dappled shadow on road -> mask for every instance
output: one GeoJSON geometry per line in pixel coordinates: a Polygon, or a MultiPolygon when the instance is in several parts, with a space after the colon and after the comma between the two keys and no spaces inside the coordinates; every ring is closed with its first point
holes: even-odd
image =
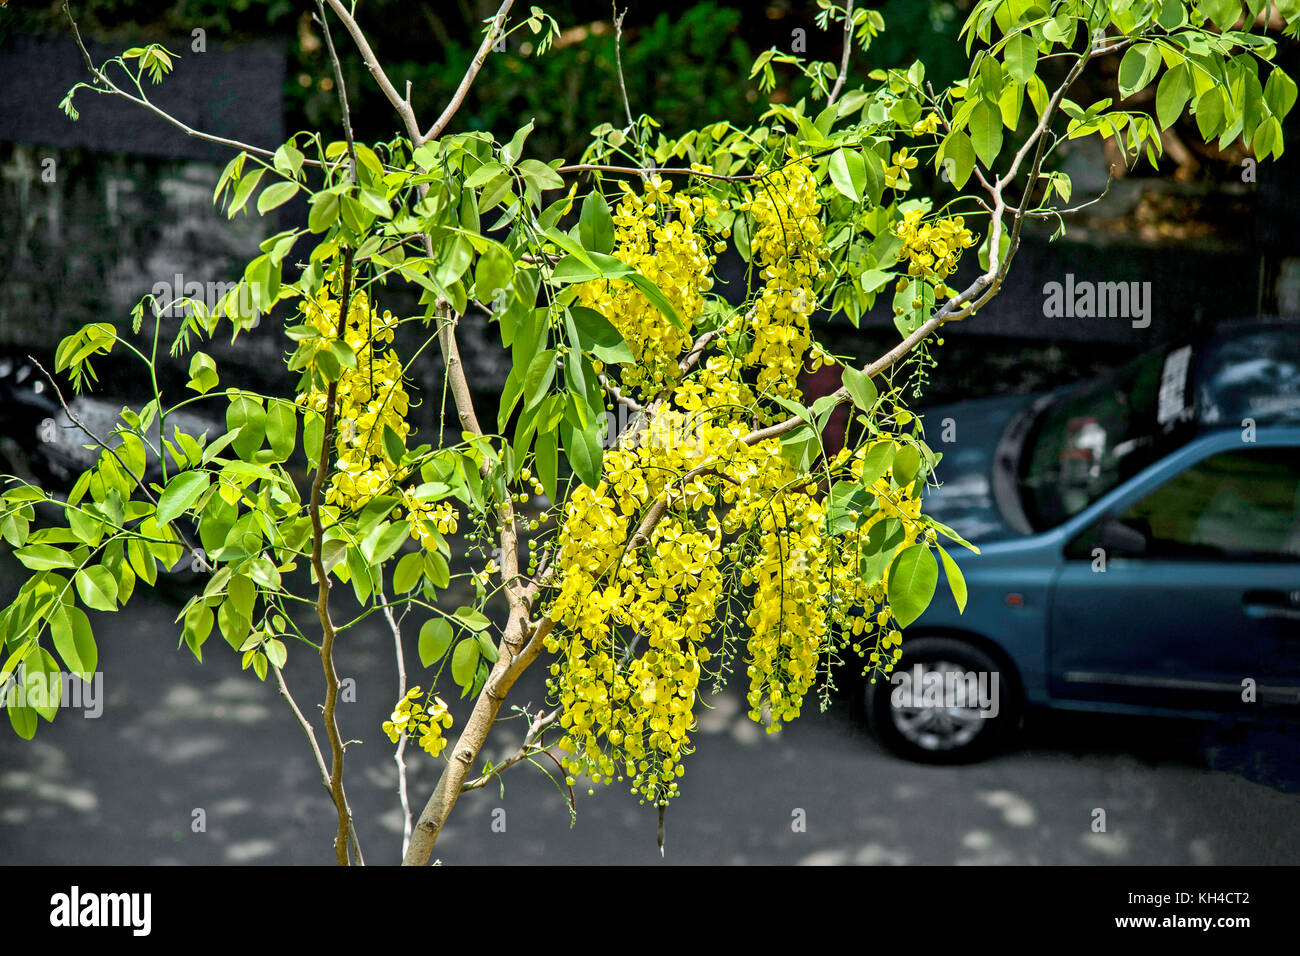
{"type": "MultiPolygon", "coordinates": [[[[1015,747],[983,763],[960,767],[921,766],[893,758],[867,734],[844,699],[824,714],[809,700],[804,717],[772,735],[746,717],[743,674],[718,696],[705,696],[679,799],[668,809],[666,856],[656,846],[657,815],[619,785],[578,788],[572,828],[567,789],[527,763],[510,770],[501,784],[465,795],[439,841],[436,855],[445,863],[731,864],[1298,863],[1296,741],[1279,730],[1196,729],[1162,722],[1085,717],[1033,721],[1015,747]]],[[[95,618],[105,676],[103,717],[92,720],[68,711],[29,743],[0,735],[0,847],[8,863],[330,863],[334,817],[303,740],[273,686],[255,681],[217,635],[206,647],[202,666],[175,643],[176,604],[139,595],[126,615],[95,618]]],[[[357,698],[339,705],[344,738],[361,741],[349,747],[350,795],[369,863],[396,863],[402,834],[392,747],[379,730],[396,690],[390,638],[377,614],[352,630],[340,648],[340,672],[356,679],[357,698]]],[[[313,718],[322,678],[311,648],[291,647],[286,677],[313,718]]],[[[443,764],[413,748],[410,757],[411,795],[418,810],[443,764]]],[[[483,756],[494,761],[517,746],[522,728],[517,720],[499,724],[483,756]]],[[[545,696],[543,667],[527,673],[512,693],[512,703],[540,705],[545,696]]],[[[414,646],[417,628],[409,628],[408,662],[418,661],[414,646]]],[[[453,701],[459,725],[469,702],[453,701]]]]}

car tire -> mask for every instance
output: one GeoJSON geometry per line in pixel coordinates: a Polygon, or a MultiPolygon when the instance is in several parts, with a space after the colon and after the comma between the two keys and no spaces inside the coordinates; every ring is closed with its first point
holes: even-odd
{"type": "MultiPolygon", "coordinates": [[[[923,637],[902,641],[902,655],[889,678],[880,677],[865,686],[864,702],[870,728],[879,741],[894,753],[912,761],[934,764],[957,764],[983,759],[1002,747],[1019,723],[1018,691],[1012,675],[988,653],[963,640],[940,637],[923,637]],[[922,687],[932,684],[931,674],[972,674],[983,680],[993,716],[983,716],[977,699],[972,706],[962,706],[968,698],[961,684],[952,681],[956,706],[936,706],[932,700],[920,706],[895,706],[906,699],[918,672],[922,677],[922,687]]],[[[921,688],[915,689],[913,699],[919,701],[921,688]]],[[[942,686],[949,688],[946,678],[942,686]]]]}

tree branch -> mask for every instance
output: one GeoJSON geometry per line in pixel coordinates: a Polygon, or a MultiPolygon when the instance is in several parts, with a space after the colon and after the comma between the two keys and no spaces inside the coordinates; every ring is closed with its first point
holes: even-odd
{"type": "Polygon", "coordinates": [[[442,133],[461,105],[503,26],[514,0],[504,0],[488,29],[479,49],[451,100],[443,112],[423,137],[424,141],[435,139],[442,133]]]}
{"type": "Polygon", "coordinates": [[[845,82],[852,46],[853,12],[854,0],[848,0],[845,13],[845,21],[843,41],[843,48],[840,67],[835,84],[828,97],[827,106],[833,105],[843,88],[845,82]]]}
{"type": "MultiPolygon", "coordinates": [[[[312,525],[312,545],[311,564],[317,580],[316,612],[324,634],[320,654],[326,685],[326,697],[323,716],[332,757],[330,776],[330,790],[338,817],[338,831],[334,842],[339,865],[349,865],[348,850],[349,836],[352,830],[350,812],[343,782],[344,749],[336,721],[339,681],[333,658],[333,648],[336,635],[330,612],[330,581],[323,560],[324,529],[320,513],[321,496],[326,474],[332,470],[338,380],[328,383],[321,449],[310,492],[309,513],[312,525]]],[[[342,283],[336,337],[342,341],[345,332],[351,292],[353,249],[347,248],[344,252],[342,283]]]]}
{"type": "Polygon", "coordinates": [[[560,709],[556,708],[548,714],[540,710],[532,721],[523,741],[518,749],[510,756],[481,776],[461,785],[462,792],[481,788],[509,768],[529,758],[545,751],[545,747],[533,747],[546,730],[557,721],[560,715],[560,709]]]}

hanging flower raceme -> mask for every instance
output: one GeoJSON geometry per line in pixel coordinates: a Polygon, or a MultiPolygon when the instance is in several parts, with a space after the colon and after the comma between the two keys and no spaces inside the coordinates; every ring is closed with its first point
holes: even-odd
{"type": "MultiPolygon", "coordinates": [[[[383,455],[383,435],[385,425],[404,439],[411,431],[406,419],[410,402],[402,380],[403,368],[395,351],[383,347],[391,343],[397,322],[391,313],[373,310],[364,291],[351,293],[342,341],[355,359],[355,367],[342,366],[337,381],[335,450],[337,470],[326,492],[326,501],[349,510],[358,510],[371,498],[390,489],[396,477],[383,455]]],[[[339,305],[327,284],[312,298],[303,298],[301,308],[305,323],[316,330],[315,350],[328,352],[337,340],[339,305]]],[[[323,415],[328,391],[315,386],[298,398],[301,404],[323,415]]]]}
{"type": "MultiPolygon", "coordinates": [[[[556,624],[545,645],[560,657],[551,665],[551,692],[562,708],[564,765],[571,779],[584,775],[604,783],[627,779],[634,793],[660,806],[676,795],[695,720],[698,687],[718,653],[726,654],[726,595],[751,594],[746,643],[749,715],[774,730],[797,715],[826,655],[837,646],[881,641],[888,634],[881,626],[863,624],[864,611],[889,618],[883,587],[865,585],[859,572],[857,540],[881,517],[913,518],[919,513],[908,489],[893,487],[888,470],[874,485],[881,502],[859,528],[850,520],[854,542],[829,527],[823,490],[782,455],[779,440],[745,443],[755,395],[739,378],[744,366],[716,354],[678,386],[647,428],[631,433],[604,454],[603,479],[596,488],[578,487],[566,503],[558,539],[559,588],[547,612],[556,624]],[[639,539],[643,516],[659,499],[667,503],[667,513],[639,539]]],[[[863,453],[843,451],[825,466],[834,479],[861,480],[863,453]]],[[[918,529],[905,522],[905,534],[918,529]]]]}
{"type": "Polygon", "coordinates": [[[580,284],[576,303],[597,310],[617,328],[631,348],[636,361],[624,366],[622,384],[634,394],[649,398],[679,378],[678,357],[692,344],[691,329],[703,306],[703,295],[713,287],[711,272],[717,258],[711,252],[711,242],[703,230],[704,219],[717,215],[718,203],[710,197],[670,196],[672,183],[655,176],[647,179],[639,196],[625,183],[619,182],[623,195],[612,216],[615,229],[613,256],[655,283],[665,294],[686,326],[681,330],[667,321],[662,312],[631,283],[621,280],[600,280],[580,284]]]}
{"type": "MultiPolygon", "coordinates": [[[[823,261],[825,255],[816,182],[810,158],[792,156],[788,164],[773,170],[761,165],[755,172],[760,178],[748,201],[739,207],[753,219],[752,255],[764,285],[750,315],[732,320],[727,332],[747,328],[753,339],[744,364],[757,368],[757,391],[762,395],[776,395],[797,400],[800,394],[797,382],[813,344],[808,319],[816,307],[815,283],[824,276],[823,261]]],[[[814,371],[822,362],[821,350],[813,349],[811,366],[814,371]]]]}
{"type": "MultiPolygon", "coordinates": [[[[389,312],[375,310],[363,290],[351,293],[342,341],[356,361],[340,368],[336,387],[335,471],[325,493],[325,503],[350,511],[357,511],[378,494],[399,494],[412,538],[428,549],[436,547],[436,534],[455,533],[458,516],[450,504],[425,502],[413,489],[399,487],[406,476],[393,467],[384,455],[383,436],[386,427],[404,441],[412,431],[407,419],[411,402],[403,381],[403,365],[395,350],[390,348],[398,320],[389,312]]],[[[315,352],[329,351],[337,340],[339,304],[327,282],[313,298],[304,298],[300,306],[305,324],[318,332],[311,344],[315,352]]],[[[326,409],[327,389],[314,386],[298,397],[299,403],[322,415],[326,409]]]]}

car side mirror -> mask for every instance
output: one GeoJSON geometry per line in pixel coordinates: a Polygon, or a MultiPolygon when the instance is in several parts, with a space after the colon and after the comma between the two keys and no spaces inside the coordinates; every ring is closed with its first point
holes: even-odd
{"type": "Polygon", "coordinates": [[[1144,555],[1148,547],[1148,535],[1143,531],[1111,515],[1100,526],[1097,542],[1099,547],[1116,556],[1134,557],[1144,555]]]}

